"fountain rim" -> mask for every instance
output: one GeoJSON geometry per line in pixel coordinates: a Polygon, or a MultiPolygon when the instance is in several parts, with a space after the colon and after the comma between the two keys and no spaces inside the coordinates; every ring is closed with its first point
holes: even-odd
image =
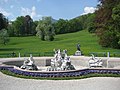
{"type": "MultiPolygon", "coordinates": [[[[18,61],[21,60],[19,61],[23,61],[24,58],[29,58],[27,57],[22,57],[21,59],[19,58],[1,58],[3,59],[7,59],[2,61],[0,57],[0,67],[13,67],[13,68],[21,71],[32,72],[39,72],[43,73],[41,72],[46,73],[50,73],[51,72],[51,73],[55,72],[53,73],[61,72],[65,73],[63,72],[73,72],[81,70],[92,69],[100,69],[107,70],[105,69],[109,70],[113,69],[111,70],[120,70],[120,69],[112,68],[93,68],[87,67],[80,69],[72,70],[60,71],[39,71],[29,70],[25,70],[18,67],[14,65],[10,65],[2,64],[6,62],[18,61]],[[19,59],[20,60],[18,60],[18,59],[19,59]]],[[[52,57],[33,57],[36,59],[46,59],[44,60],[49,59],[54,58],[52,57]]],[[[72,57],[76,57],[76,59],[79,58],[91,58],[87,56],[69,56],[72,57]]],[[[108,58],[110,59],[113,60],[111,59],[116,59],[117,62],[120,58],[112,57],[108,58]]],[[[106,59],[108,57],[101,57],[106,59]]]]}
{"type": "MultiPolygon", "coordinates": [[[[7,60],[3,61],[0,60],[0,70],[7,70],[13,73],[27,76],[40,77],[44,77],[45,78],[50,77],[54,78],[55,77],[73,77],[86,75],[92,73],[98,73],[99,74],[104,73],[102,74],[107,73],[112,74],[110,73],[115,74],[113,73],[117,74],[120,74],[120,69],[112,68],[87,68],[74,70],[62,71],[38,71],[24,70],[19,68],[19,67],[12,65],[6,65],[2,63],[4,62],[8,62],[12,60],[8,59],[10,60],[5,59],[7,60]]],[[[15,61],[18,59],[13,58],[15,59],[11,61],[15,61]]],[[[47,57],[47,59],[53,58],[51,57],[47,57]]],[[[115,60],[119,60],[120,58],[118,59],[115,60]]]]}

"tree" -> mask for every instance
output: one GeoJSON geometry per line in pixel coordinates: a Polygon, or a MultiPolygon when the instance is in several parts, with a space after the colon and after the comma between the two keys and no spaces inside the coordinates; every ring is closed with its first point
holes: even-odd
{"type": "Polygon", "coordinates": [[[14,26],[16,36],[24,36],[25,34],[25,29],[24,16],[19,16],[21,17],[17,17],[17,19],[13,22],[13,26],[14,26]]]}
{"type": "Polygon", "coordinates": [[[117,39],[116,44],[119,46],[116,46],[120,48],[120,3],[115,7],[114,7],[112,11],[112,15],[113,23],[114,23],[111,27],[114,31],[115,33],[116,31],[116,37],[117,39]]]}
{"type": "MultiPolygon", "coordinates": [[[[76,26],[79,26],[79,30],[85,30],[85,29],[89,31],[90,33],[91,31],[90,32],[91,28],[91,24],[93,29],[94,27],[95,29],[94,25],[95,19],[96,14],[94,13],[88,13],[90,14],[80,16],[76,18],[78,23],[80,23],[76,26]]],[[[93,30],[92,28],[92,31],[94,33],[96,29],[93,30]]]]}
{"type": "Polygon", "coordinates": [[[36,26],[32,19],[29,15],[24,16],[26,17],[22,16],[17,17],[15,21],[11,23],[13,24],[10,26],[14,27],[14,32],[16,36],[24,36],[35,35],[36,31],[35,30],[36,26]]]}
{"type": "Polygon", "coordinates": [[[87,28],[90,33],[95,33],[96,29],[94,22],[93,22],[89,23],[89,24],[87,28]]]}
{"type": "Polygon", "coordinates": [[[45,23],[44,25],[43,21],[39,21],[39,22],[36,28],[37,34],[36,35],[40,37],[38,38],[42,38],[40,39],[44,41],[45,39],[45,29],[44,31],[45,27],[45,23]]]}
{"type": "Polygon", "coordinates": [[[10,22],[7,28],[7,29],[9,36],[15,36],[15,33],[14,28],[12,24],[12,22],[10,22]]]}
{"type": "Polygon", "coordinates": [[[25,21],[25,32],[28,36],[29,35],[33,34],[33,22],[32,18],[28,15],[27,14],[24,18],[26,19],[24,19],[25,21]]]}
{"type": "Polygon", "coordinates": [[[4,44],[5,46],[8,41],[9,43],[10,38],[9,40],[9,36],[7,30],[6,31],[8,24],[8,19],[6,19],[4,15],[1,13],[0,14],[0,43],[4,44]]]}
{"type": "Polygon", "coordinates": [[[54,24],[55,29],[55,33],[58,34],[63,34],[68,32],[68,20],[60,19],[54,24]]]}
{"type": "Polygon", "coordinates": [[[0,14],[0,30],[5,29],[7,29],[8,23],[8,19],[4,18],[6,17],[1,13],[0,14]]]}
{"type": "Polygon", "coordinates": [[[69,31],[70,33],[75,32],[82,30],[82,26],[80,20],[78,18],[74,18],[76,19],[69,20],[69,31]]]}
{"type": "Polygon", "coordinates": [[[41,21],[40,19],[38,26],[36,28],[37,34],[35,34],[41,38],[41,40],[46,40],[53,41],[54,39],[54,37],[55,33],[53,24],[52,19],[51,17],[43,17],[41,21]]]}
{"type": "Polygon", "coordinates": [[[36,33],[36,28],[38,24],[38,21],[34,21],[32,25],[32,32],[31,30],[32,35],[36,35],[37,31],[36,33]]]}
{"type": "Polygon", "coordinates": [[[101,45],[105,47],[120,48],[120,46],[118,42],[119,42],[119,39],[118,34],[117,34],[119,29],[116,30],[115,28],[120,26],[116,26],[119,24],[115,24],[118,22],[114,20],[115,18],[114,14],[115,16],[115,14],[119,16],[119,14],[114,12],[117,11],[112,9],[117,7],[116,6],[120,3],[120,0],[99,0],[100,2],[100,4],[98,6],[98,10],[96,11],[95,24],[96,29],[96,33],[100,38],[99,42],[100,44],[101,45]]]}
{"type": "Polygon", "coordinates": [[[76,18],[69,20],[59,19],[54,25],[56,34],[62,34],[76,32],[82,30],[82,25],[80,20],[78,19],[80,18],[76,18]]]}
{"type": "Polygon", "coordinates": [[[9,40],[9,36],[8,33],[6,29],[2,29],[0,32],[0,43],[4,44],[5,46],[6,44],[7,43],[8,43],[10,39],[9,40]]]}
{"type": "Polygon", "coordinates": [[[46,36],[46,40],[53,41],[54,39],[54,37],[55,33],[54,28],[52,24],[49,24],[46,28],[45,32],[46,36]]]}

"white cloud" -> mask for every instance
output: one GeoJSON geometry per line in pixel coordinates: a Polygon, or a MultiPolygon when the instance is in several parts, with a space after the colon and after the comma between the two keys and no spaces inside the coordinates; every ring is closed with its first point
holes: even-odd
{"type": "Polygon", "coordinates": [[[36,16],[36,10],[35,6],[33,6],[31,12],[31,16],[32,18],[36,16]]]}
{"type": "Polygon", "coordinates": [[[91,7],[85,7],[84,9],[84,13],[81,15],[84,15],[90,13],[94,13],[96,9],[97,8],[91,7]]]}
{"type": "Polygon", "coordinates": [[[13,14],[6,11],[2,8],[0,8],[0,13],[1,13],[7,17],[9,16],[13,16],[13,14]]]}
{"type": "Polygon", "coordinates": [[[41,18],[43,16],[36,13],[36,7],[34,5],[31,9],[27,8],[25,8],[21,7],[21,15],[26,16],[24,15],[29,15],[32,16],[30,17],[34,19],[37,18],[41,18]]]}
{"type": "Polygon", "coordinates": [[[21,15],[30,15],[31,12],[32,11],[28,8],[21,7],[21,15]]]}

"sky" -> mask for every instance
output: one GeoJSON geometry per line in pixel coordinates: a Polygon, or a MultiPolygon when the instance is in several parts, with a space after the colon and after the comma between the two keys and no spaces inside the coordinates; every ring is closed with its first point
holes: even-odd
{"type": "Polygon", "coordinates": [[[61,18],[62,19],[68,19],[68,20],[76,17],[82,15],[90,13],[93,13],[95,10],[98,3],[98,0],[0,0],[0,13],[4,13],[2,14],[7,17],[9,20],[13,21],[17,18],[15,17],[29,15],[31,16],[33,20],[38,20],[42,18],[44,16],[53,16],[51,17],[57,20],[61,18]]]}

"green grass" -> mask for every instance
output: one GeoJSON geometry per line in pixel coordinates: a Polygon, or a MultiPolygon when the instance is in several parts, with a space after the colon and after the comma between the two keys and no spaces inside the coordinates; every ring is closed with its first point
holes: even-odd
{"type": "Polygon", "coordinates": [[[0,45],[0,53],[12,53],[13,51],[17,53],[18,54],[19,52],[23,54],[27,52],[52,52],[54,48],[57,49],[67,49],[69,55],[73,55],[75,53],[76,49],[77,42],[78,43],[80,43],[81,47],[81,49],[85,55],[87,55],[91,52],[117,52],[120,50],[118,49],[105,48],[101,47],[98,43],[98,37],[93,34],[88,33],[86,30],[82,30],[84,31],[80,31],[75,33],[64,34],[58,35],[55,36],[55,40],[53,41],[41,41],[38,37],[34,36],[24,37],[12,37],[10,38],[10,42],[6,45],[0,45]]]}
{"type": "Polygon", "coordinates": [[[31,79],[44,80],[68,80],[81,79],[89,78],[94,77],[116,77],[120,78],[120,75],[118,74],[96,74],[98,73],[93,74],[89,74],[81,76],[73,77],[51,77],[47,78],[41,77],[35,77],[29,76],[19,75],[11,72],[7,70],[0,70],[3,74],[9,75],[15,77],[27,79],[31,79]]]}

